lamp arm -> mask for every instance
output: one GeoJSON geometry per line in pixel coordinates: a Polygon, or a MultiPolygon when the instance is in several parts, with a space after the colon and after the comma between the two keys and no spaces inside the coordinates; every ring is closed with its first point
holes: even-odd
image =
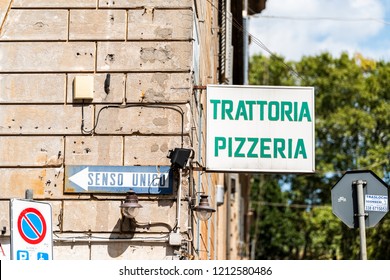
{"type": "Polygon", "coordinates": [[[167,223],[161,222],[152,222],[144,223],[140,223],[136,221],[135,220],[135,224],[137,228],[143,228],[156,227],[161,226],[167,228],[170,232],[172,231],[172,227],[167,223]]]}

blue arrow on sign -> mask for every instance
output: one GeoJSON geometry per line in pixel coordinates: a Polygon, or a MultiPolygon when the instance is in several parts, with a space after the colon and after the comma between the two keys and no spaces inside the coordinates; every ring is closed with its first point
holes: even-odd
{"type": "Polygon", "coordinates": [[[137,193],[160,194],[172,194],[172,178],[170,166],[67,166],[65,169],[65,175],[68,179],[65,184],[65,192],[98,192],[121,193],[127,192],[131,189],[137,193]]]}

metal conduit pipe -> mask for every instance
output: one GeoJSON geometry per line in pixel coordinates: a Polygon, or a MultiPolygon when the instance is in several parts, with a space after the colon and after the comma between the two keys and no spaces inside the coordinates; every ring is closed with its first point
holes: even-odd
{"type": "Polygon", "coordinates": [[[168,242],[168,236],[164,237],[148,237],[140,238],[142,237],[136,238],[99,238],[89,237],[85,238],[81,237],[57,237],[53,238],[54,243],[55,242],[74,243],[80,243],[84,242],[89,243],[94,243],[115,242],[133,242],[152,243],[156,243],[160,242],[164,243],[168,242]]]}
{"type": "Polygon", "coordinates": [[[176,219],[176,228],[175,232],[177,233],[179,232],[180,234],[180,221],[181,203],[181,198],[182,180],[182,170],[180,167],[179,172],[179,184],[178,188],[177,195],[176,219]]]}
{"type": "MultiPolygon", "coordinates": [[[[193,230],[192,232],[193,224],[193,213],[191,207],[191,203],[189,200],[188,209],[188,214],[187,225],[188,231],[187,233],[189,238],[186,241],[188,242],[187,247],[188,252],[191,256],[192,255],[192,251],[193,245],[192,247],[193,237],[193,230]]],[[[194,185],[193,168],[192,170],[193,162],[193,157],[191,157],[189,167],[190,165],[189,172],[189,192],[188,190],[189,199],[193,199],[192,198],[194,194],[194,185]]]]}
{"type": "MultiPolygon", "coordinates": [[[[198,123],[198,127],[199,125],[198,132],[198,162],[201,163],[202,161],[202,114],[201,97],[201,93],[200,91],[196,91],[197,95],[196,95],[198,103],[198,116],[199,114],[198,123]]],[[[200,224],[198,221],[197,226],[197,243],[196,248],[198,254],[200,251],[200,236],[201,238],[200,229],[200,224]]],[[[198,187],[197,189],[198,197],[200,192],[201,192],[201,172],[198,172],[198,187]]],[[[197,201],[200,198],[196,197],[197,201]]]]}
{"type": "Polygon", "coordinates": [[[228,176],[227,178],[229,179],[227,183],[227,192],[226,211],[226,260],[230,260],[230,233],[230,229],[231,209],[231,180],[228,176]]]}

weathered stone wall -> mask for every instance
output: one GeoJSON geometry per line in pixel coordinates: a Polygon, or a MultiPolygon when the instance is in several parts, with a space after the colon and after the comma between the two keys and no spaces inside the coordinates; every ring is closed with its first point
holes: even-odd
{"type": "MultiPolygon", "coordinates": [[[[219,79],[218,75],[219,43],[218,13],[217,2],[194,0],[196,15],[196,28],[199,41],[194,43],[199,43],[199,59],[198,86],[204,86],[211,84],[217,84],[219,79]]],[[[194,102],[191,116],[194,124],[194,149],[196,153],[195,159],[201,166],[205,166],[205,146],[206,136],[205,132],[206,124],[206,92],[205,87],[199,89],[194,92],[194,102]]],[[[217,240],[217,231],[225,229],[217,227],[217,215],[213,213],[213,216],[206,222],[195,220],[193,226],[196,231],[194,238],[194,247],[199,253],[199,259],[218,259],[216,246],[217,240]]],[[[209,201],[210,205],[219,211],[216,204],[215,197],[216,190],[215,186],[219,183],[217,174],[203,173],[199,174],[195,173],[195,179],[198,179],[196,187],[196,192],[202,192],[209,195],[209,201]]]]}
{"type": "MultiPolygon", "coordinates": [[[[34,190],[34,199],[51,202],[53,211],[53,226],[57,239],[54,248],[54,259],[174,259],[174,248],[168,245],[165,237],[176,223],[176,194],[163,196],[139,196],[144,207],[137,220],[149,224],[137,229],[136,234],[130,234],[128,221],[122,222],[119,206],[125,195],[64,193],[65,167],[71,165],[144,166],[169,165],[168,150],[181,146],[181,142],[198,152],[198,131],[204,139],[199,123],[199,108],[193,99],[193,29],[194,17],[193,0],[139,0],[135,1],[109,0],[14,0],[9,10],[9,1],[0,2],[0,155],[0,226],[7,226],[5,237],[9,236],[9,198],[24,198],[25,189],[34,190]],[[73,79],[79,75],[94,76],[94,99],[83,103],[73,99],[73,79]],[[101,108],[98,124],[92,136],[80,130],[83,118],[85,131],[92,129],[101,108]],[[134,107],[101,109],[106,105],[130,104],[140,105],[134,107]],[[179,113],[163,106],[179,106],[184,113],[184,128],[179,113]],[[117,242],[113,239],[121,232],[134,241],[117,242]],[[73,237],[91,237],[92,242],[71,242],[73,237]],[[136,241],[145,236],[152,238],[150,243],[136,241]],[[109,77],[110,81],[109,92],[105,90],[104,82],[109,77]],[[146,107],[143,103],[158,104],[162,107],[146,107]],[[93,242],[93,238],[103,238],[106,242],[93,242]]],[[[216,26],[215,12],[211,6],[197,1],[199,14],[195,16],[200,28],[202,47],[207,50],[201,57],[201,83],[216,82],[216,48],[217,35],[212,27],[216,26]]],[[[199,258],[214,258],[212,245],[215,228],[209,229],[214,223],[199,226],[202,247],[198,251],[210,250],[199,258]]],[[[180,228],[184,237],[188,227],[188,205],[184,198],[182,202],[180,228]]],[[[214,196],[211,176],[202,175],[202,190],[214,196]]],[[[183,198],[188,194],[188,177],[183,179],[183,198]]],[[[200,160],[204,161],[204,142],[202,144],[200,160]]]]}

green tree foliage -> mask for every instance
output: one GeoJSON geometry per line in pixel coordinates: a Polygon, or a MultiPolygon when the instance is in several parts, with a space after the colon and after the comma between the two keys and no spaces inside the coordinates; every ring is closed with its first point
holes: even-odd
{"type": "MultiPolygon", "coordinates": [[[[256,242],[256,258],[263,259],[359,259],[359,235],[357,230],[347,228],[332,212],[330,195],[331,189],[346,170],[371,170],[389,184],[390,176],[390,63],[382,61],[373,61],[358,54],[351,58],[345,53],[336,58],[326,52],[316,56],[303,57],[300,62],[286,62],[283,57],[254,55],[251,59],[249,81],[252,85],[309,86],[315,87],[316,121],[316,173],[312,175],[268,175],[263,181],[257,175],[252,186],[252,201],[261,207],[253,207],[260,218],[253,230],[253,235],[256,242]],[[281,192],[281,186],[290,186],[281,192]]],[[[375,228],[367,230],[368,259],[390,259],[390,219],[388,214],[375,228]]]]}
{"type": "Polygon", "coordinates": [[[252,200],[256,215],[255,219],[256,225],[253,229],[253,235],[260,237],[256,241],[256,254],[263,259],[283,259],[298,258],[299,254],[300,248],[304,242],[304,236],[300,230],[305,227],[301,224],[306,222],[300,219],[294,212],[292,208],[286,207],[288,198],[285,193],[280,190],[278,181],[273,175],[262,175],[254,178],[253,184],[258,187],[252,193],[252,200]]]}

